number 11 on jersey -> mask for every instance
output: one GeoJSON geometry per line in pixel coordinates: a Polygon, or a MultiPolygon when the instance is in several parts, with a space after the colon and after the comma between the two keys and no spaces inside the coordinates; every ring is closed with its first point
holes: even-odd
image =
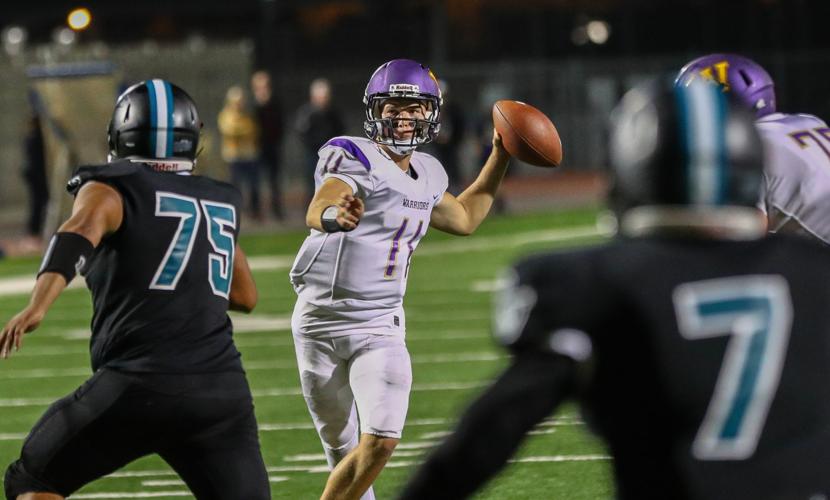
{"type": "MultiPolygon", "coordinates": [[[[393,237],[390,250],[385,268],[384,279],[393,279],[395,276],[395,272],[397,265],[397,260],[400,249],[401,241],[409,224],[409,218],[404,218],[402,224],[396,231],[393,237]]],[[[413,235],[406,241],[407,247],[409,251],[407,257],[404,277],[407,277],[411,257],[414,251],[414,243],[419,237],[425,221],[419,219],[417,227],[413,235]]]]}

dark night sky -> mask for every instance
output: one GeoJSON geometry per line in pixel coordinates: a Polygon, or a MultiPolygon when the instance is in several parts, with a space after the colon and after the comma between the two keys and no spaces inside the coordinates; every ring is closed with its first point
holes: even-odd
{"type": "Polygon", "coordinates": [[[824,22],[830,15],[830,2],[823,0],[678,0],[674,1],[566,0],[414,0],[401,2],[348,0],[310,1],[288,0],[166,0],[69,2],[62,0],[42,0],[35,2],[7,2],[3,9],[0,26],[18,24],[27,27],[31,44],[47,42],[53,29],[62,24],[71,6],[89,6],[95,17],[92,28],[80,36],[82,41],[102,40],[111,43],[129,43],[151,38],[161,41],[176,41],[196,33],[212,38],[234,39],[247,36],[258,42],[260,58],[283,58],[278,63],[301,67],[318,63],[330,63],[362,53],[370,47],[375,59],[404,52],[415,58],[429,59],[439,46],[448,60],[463,61],[506,59],[514,60],[565,57],[642,56],[652,54],[724,50],[754,52],[821,50],[829,47],[830,37],[823,36],[824,22]],[[611,24],[611,37],[605,46],[574,46],[570,32],[583,21],[599,17],[611,24]]]}

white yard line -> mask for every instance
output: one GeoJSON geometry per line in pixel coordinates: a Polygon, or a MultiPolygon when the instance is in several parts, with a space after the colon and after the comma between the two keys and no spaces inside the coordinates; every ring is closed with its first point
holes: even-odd
{"type": "Polygon", "coordinates": [[[23,433],[4,433],[0,435],[0,441],[14,441],[26,439],[25,438],[27,434],[23,433]]]}
{"type": "MultiPolygon", "coordinates": [[[[417,392],[424,391],[441,391],[464,390],[479,388],[488,385],[490,381],[481,381],[479,382],[447,383],[425,384],[417,384],[413,385],[412,390],[417,392]]],[[[22,398],[0,399],[0,408],[14,407],[43,406],[50,404],[63,396],[59,396],[54,398],[22,398]]],[[[303,394],[298,386],[294,388],[278,388],[251,391],[255,398],[273,397],[296,396],[300,396],[303,394]]]]}
{"type": "MultiPolygon", "coordinates": [[[[550,463],[573,462],[596,461],[607,461],[612,459],[612,456],[595,454],[597,455],[565,455],[543,456],[530,456],[510,460],[511,463],[550,463]]],[[[285,466],[269,466],[265,468],[269,473],[276,472],[295,472],[318,473],[329,472],[328,465],[311,466],[303,465],[287,465],[285,466]]],[[[108,478],[143,477],[165,477],[176,476],[175,472],[171,470],[146,470],[142,471],[123,471],[113,473],[107,476],[108,478]]],[[[421,460],[411,461],[400,461],[394,460],[395,453],[393,459],[386,467],[396,468],[401,467],[407,467],[419,464],[421,460]]],[[[76,496],[70,498],[81,498],[76,496]]],[[[324,458],[322,454],[318,456],[324,458]]]]}
{"type": "MultiPolygon", "coordinates": [[[[417,251],[418,256],[431,256],[478,251],[486,251],[495,248],[503,248],[507,246],[518,246],[541,242],[557,242],[599,236],[605,234],[593,226],[579,226],[569,228],[534,231],[498,236],[487,236],[458,239],[433,243],[425,242],[417,251]]],[[[249,256],[248,261],[253,271],[273,271],[289,269],[294,259],[294,255],[276,255],[274,256],[249,256]]],[[[0,279],[0,297],[13,295],[30,294],[36,280],[33,275],[23,275],[0,279]]],[[[86,283],[81,279],[76,279],[68,286],[73,289],[84,288],[86,283]]]]}
{"type": "Polygon", "coordinates": [[[174,491],[140,492],[136,493],[126,492],[111,492],[91,493],[70,495],[69,499],[107,499],[130,498],[148,498],[171,497],[192,497],[193,495],[190,491],[176,490],[174,491]]]}
{"type": "MultiPolygon", "coordinates": [[[[480,382],[446,383],[424,384],[414,384],[411,390],[415,392],[428,391],[440,391],[467,390],[482,387],[488,385],[491,381],[478,381],[480,382]]],[[[296,388],[281,388],[258,390],[252,391],[253,398],[272,397],[295,396],[302,395],[301,389],[298,387],[296,388]]]]}
{"type": "MultiPolygon", "coordinates": [[[[314,430],[314,426],[312,422],[306,422],[280,423],[261,423],[257,425],[260,432],[273,432],[303,430],[314,430]]],[[[557,417],[559,418],[547,420],[538,424],[537,431],[530,431],[542,433],[545,427],[560,426],[581,426],[585,423],[579,419],[570,417],[557,417]]],[[[405,428],[439,425],[446,426],[453,424],[456,420],[445,418],[421,418],[406,421],[405,428]]],[[[419,438],[427,440],[439,439],[448,435],[450,431],[443,430],[441,431],[429,432],[421,434],[419,438]]],[[[28,435],[25,433],[4,433],[0,435],[0,441],[13,441],[22,440],[28,435]]]]}
{"type": "MultiPolygon", "coordinates": [[[[281,431],[304,430],[314,430],[314,425],[310,422],[286,423],[266,423],[258,425],[259,431],[281,431]]],[[[442,425],[446,425],[452,422],[452,420],[443,418],[428,418],[424,419],[406,420],[405,427],[419,426],[442,425]]]]}
{"type": "Polygon", "coordinates": [[[507,358],[506,354],[491,352],[463,352],[459,353],[444,353],[425,355],[416,355],[411,357],[412,363],[423,364],[433,364],[463,362],[477,362],[494,361],[507,358]]]}
{"type": "MultiPolygon", "coordinates": [[[[21,275],[0,279],[0,296],[27,294],[31,293],[35,283],[36,277],[33,275],[21,275]]],[[[67,287],[70,289],[78,289],[87,287],[83,279],[76,279],[67,287]]]]}
{"type": "Polygon", "coordinates": [[[512,463],[536,463],[559,462],[569,462],[592,461],[604,461],[611,460],[613,457],[606,455],[555,455],[553,456],[539,456],[525,457],[509,460],[512,463]]]}
{"type": "Polygon", "coordinates": [[[80,377],[93,375],[90,368],[72,368],[68,369],[42,369],[20,370],[11,370],[0,372],[0,380],[5,379],[24,379],[47,378],[80,377]]]}
{"type": "Polygon", "coordinates": [[[475,251],[486,251],[495,248],[503,248],[507,246],[520,246],[533,243],[546,242],[558,242],[605,235],[594,226],[578,226],[578,227],[525,232],[511,235],[493,236],[480,236],[469,238],[461,238],[419,246],[416,255],[421,256],[428,256],[443,255],[453,253],[463,253],[475,251]]]}
{"type": "Polygon", "coordinates": [[[266,256],[246,256],[251,270],[256,271],[262,270],[265,271],[271,271],[285,269],[290,269],[293,263],[294,257],[293,255],[286,255],[266,256]]]}

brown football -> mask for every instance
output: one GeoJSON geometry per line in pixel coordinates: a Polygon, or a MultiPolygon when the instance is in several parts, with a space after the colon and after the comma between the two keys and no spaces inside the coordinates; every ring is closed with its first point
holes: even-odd
{"type": "Polygon", "coordinates": [[[510,100],[499,100],[493,105],[492,116],[495,128],[501,136],[504,147],[513,157],[532,165],[546,167],[554,167],[559,165],[562,159],[563,153],[561,141],[557,129],[548,117],[536,108],[523,102],[510,100]]]}

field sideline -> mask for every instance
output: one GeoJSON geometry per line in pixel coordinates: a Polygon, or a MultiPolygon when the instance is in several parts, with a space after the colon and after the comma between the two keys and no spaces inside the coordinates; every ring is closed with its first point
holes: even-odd
{"type": "MultiPolygon", "coordinates": [[[[452,426],[460,411],[507,363],[507,355],[489,338],[490,293],[496,273],[518,257],[542,249],[593,244],[605,238],[595,229],[596,209],[584,209],[553,213],[491,217],[474,236],[459,239],[430,230],[413,257],[406,301],[407,341],[413,360],[414,383],[407,424],[401,444],[374,487],[379,499],[391,498],[422,457],[452,426]]],[[[291,232],[274,235],[243,235],[241,244],[249,256],[260,293],[260,302],[253,316],[233,315],[237,340],[254,394],[261,441],[275,499],[318,499],[326,477],[325,459],[300,393],[289,323],[295,296],[287,280],[287,269],[306,232],[291,232]]],[[[89,375],[88,328],[91,312],[88,292],[80,287],[64,292],[38,331],[25,339],[23,350],[0,364],[0,466],[4,467],[17,457],[24,436],[50,402],[72,391],[89,375]]],[[[508,469],[475,498],[484,499],[594,499],[614,496],[607,452],[586,430],[572,404],[536,428],[508,469]]],[[[192,498],[185,486],[161,459],[149,456],[85,488],[70,498],[192,498]]],[[[37,259],[0,261],[0,322],[4,322],[27,302],[37,259]]]]}

